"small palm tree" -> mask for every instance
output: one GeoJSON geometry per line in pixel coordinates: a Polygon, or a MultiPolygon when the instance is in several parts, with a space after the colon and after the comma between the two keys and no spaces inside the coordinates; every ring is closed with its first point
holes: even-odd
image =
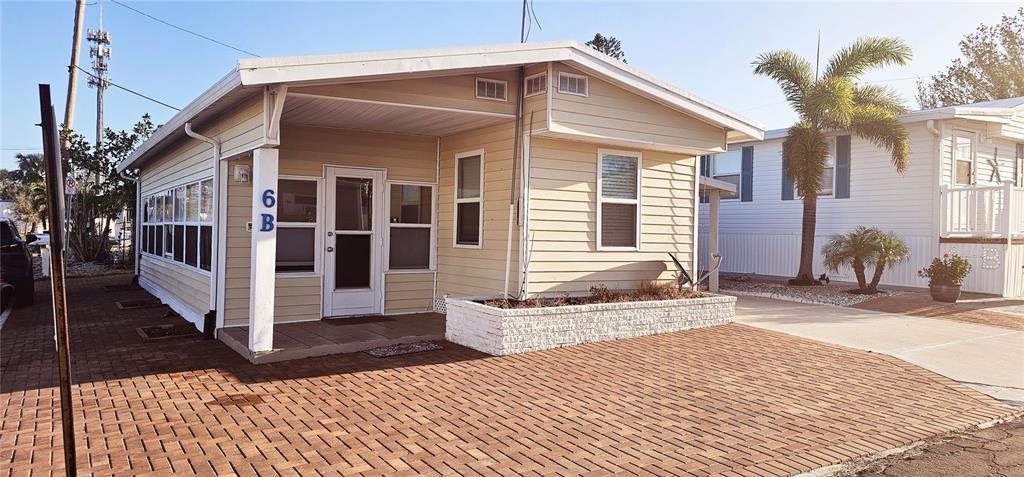
{"type": "Polygon", "coordinates": [[[907,111],[894,92],[884,87],[858,84],[857,79],[868,70],[891,64],[904,65],[911,59],[911,50],[903,40],[896,38],[867,37],[858,40],[835,54],[829,61],[822,75],[806,60],[789,51],[774,51],[763,54],[754,62],[754,73],[774,79],[782,88],[787,101],[799,115],[799,121],[790,128],[788,136],[783,145],[783,154],[786,158],[784,172],[794,183],[803,203],[800,263],[797,276],[789,283],[799,285],[817,284],[813,272],[817,195],[829,152],[828,131],[846,131],[872,142],[890,153],[893,166],[901,175],[907,169],[910,155],[908,134],[896,118],[907,111]]]}
{"type": "Polygon", "coordinates": [[[867,293],[876,293],[878,285],[884,269],[889,268],[890,269],[910,258],[910,250],[904,241],[892,231],[886,233],[879,233],[876,238],[878,249],[877,255],[875,261],[875,269],[873,277],[867,289],[867,293]]]}
{"type": "Polygon", "coordinates": [[[868,290],[865,274],[866,266],[876,263],[879,250],[877,237],[882,233],[879,229],[860,226],[853,231],[843,234],[833,235],[830,240],[821,250],[824,258],[824,264],[827,269],[836,273],[841,267],[849,266],[854,270],[860,292],[868,290]]]}

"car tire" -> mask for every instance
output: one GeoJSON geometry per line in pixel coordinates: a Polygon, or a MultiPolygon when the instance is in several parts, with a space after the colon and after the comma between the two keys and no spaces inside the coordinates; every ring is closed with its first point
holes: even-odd
{"type": "Polygon", "coordinates": [[[21,281],[15,285],[16,297],[16,306],[26,306],[34,304],[34,280],[27,279],[21,281]]]}

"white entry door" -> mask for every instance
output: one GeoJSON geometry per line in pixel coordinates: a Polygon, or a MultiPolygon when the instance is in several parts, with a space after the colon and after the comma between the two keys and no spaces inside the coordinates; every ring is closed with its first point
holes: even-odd
{"type": "Polygon", "coordinates": [[[386,227],[382,224],[383,190],[383,171],[346,168],[327,168],[325,179],[327,187],[324,268],[325,272],[324,295],[324,316],[350,316],[382,313],[383,305],[383,231],[386,227]]]}

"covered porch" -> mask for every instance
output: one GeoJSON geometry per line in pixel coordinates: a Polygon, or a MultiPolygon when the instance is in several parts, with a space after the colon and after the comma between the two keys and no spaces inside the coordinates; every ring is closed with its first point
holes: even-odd
{"type": "Polygon", "coordinates": [[[990,186],[943,187],[941,193],[940,217],[941,237],[976,237],[1012,239],[1016,237],[1024,237],[1024,187],[1016,187],[1013,181],[1006,180],[1002,185],[990,186]]]}

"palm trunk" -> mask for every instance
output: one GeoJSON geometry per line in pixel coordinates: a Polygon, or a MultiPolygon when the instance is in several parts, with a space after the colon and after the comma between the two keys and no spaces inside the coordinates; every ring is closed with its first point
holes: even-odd
{"type": "Polygon", "coordinates": [[[814,249],[816,222],[816,194],[808,194],[803,200],[801,243],[800,262],[797,276],[789,282],[792,285],[811,285],[819,283],[814,279],[813,272],[814,249]]]}
{"type": "Polygon", "coordinates": [[[866,268],[863,262],[858,258],[853,261],[852,267],[855,273],[859,289],[863,293],[866,289],[866,283],[865,270],[866,268]]]}
{"type": "Polygon", "coordinates": [[[876,265],[876,266],[872,280],[867,290],[871,293],[877,292],[877,288],[884,270],[886,263],[884,259],[880,259],[876,265]]]}

